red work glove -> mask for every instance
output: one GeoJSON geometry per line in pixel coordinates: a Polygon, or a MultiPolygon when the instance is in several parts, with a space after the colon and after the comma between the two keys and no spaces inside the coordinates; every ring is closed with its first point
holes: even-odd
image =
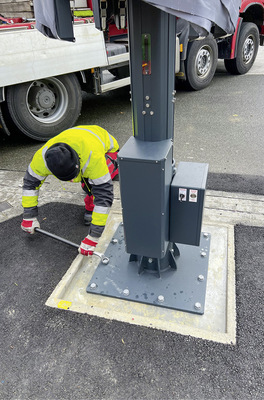
{"type": "Polygon", "coordinates": [[[98,238],[93,237],[89,235],[84,238],[84,239],[81,243],[81,244],[78,250],[80,254],[85,255],[85,256],[92,255],[98,243],[98,238]]]}
{"type": "Polygon", "coordinates": [[[38,220],[35,216],[34,218],[28,219],[23,219],[21,226],[22,230],[31,234],[34,234],[35,232],[35,228],[40,228],[40,225],[38,220]]]}

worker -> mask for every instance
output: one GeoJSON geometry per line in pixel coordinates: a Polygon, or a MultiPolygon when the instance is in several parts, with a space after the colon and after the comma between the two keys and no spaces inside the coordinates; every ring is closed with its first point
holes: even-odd
{"type": "Polygon", "coordinates": [[[53,175],[61,181],[80,182],[84,190],[87,194],[84,200],[85,206],[84,223],[89,226],[89,233],[82,241],[79,247],[79,252],[85,256],[93,254],[100,237],[104,229],[113,199],[113,186],[112,179],[118,175],[117,156],[119,146],[115,138],[108,133],[105,129],[95,125],[89,125],[85,126],[79,126],[68,129],[51,139],[37,151],[28,167],[24,178],[22,198],[22,205],[24,209],[23,220],[21,226],[22,230],[34,235],[35,229],[40,227],[38,219],[38,200],[39,190],[48,175],[53,175]]]}

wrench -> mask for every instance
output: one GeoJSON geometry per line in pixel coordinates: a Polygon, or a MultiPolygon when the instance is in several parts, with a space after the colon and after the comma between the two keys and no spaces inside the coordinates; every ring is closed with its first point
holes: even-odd
{"type": "MultiPolygon", "coordinates": [[[[70,241],[66,239],[51,233],[44,230],[40,228],[35,228],[35,231],[39,233],[43,234],[57,240],[69,245],[70,245],[78,249],[79,247],[79,245],[70,241]]],[[[102,263],[104,264],[108,264],[109,262],[109,258],[104,255],[104,254],[94,251],[93,254],[101,259],[102,263]]]]}

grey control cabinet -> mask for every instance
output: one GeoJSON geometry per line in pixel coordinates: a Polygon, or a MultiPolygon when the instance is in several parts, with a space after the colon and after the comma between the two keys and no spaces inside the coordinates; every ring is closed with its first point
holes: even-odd
{"type": "Polygon", "coordinates": [[[203,209],[208,169],[208,164],[201,163],[181,162],[178,165],[177,171],[172,181],[171,187],[170,206],[170,241],[176,243],[198,246],[200,245],[200,238],[202,223],[203,209]]]}
{"type": "Polygon", "coordinates": [[[170,139],[156,142],[148,142],[139,140],[134,137],[130,137],[119,153],[119,169],[121,197],[126,248],[127,253],[154,258],[163,258],[167,249],[169,237],[169,211],[170,187],[172,176],[172,142],[170,139]]]}

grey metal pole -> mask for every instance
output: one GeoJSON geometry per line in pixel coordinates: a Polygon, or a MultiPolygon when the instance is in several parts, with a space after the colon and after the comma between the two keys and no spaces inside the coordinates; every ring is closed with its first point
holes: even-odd
{"type": "Polygon", "coordinates": [[[119,154],[120,178],[120,185],[127,253],[132,254],[131,260],[141,260],[145,257],[157,259],[157,270],[161,269],[159,260],[167,258],[160,263],[166,268],[170,258],[169,252],[173,246],[169,242],[169,206],[170,186],[173,175],[173,145],[172,141],[174,124],[174,96],[176,37],[176,17],[169,14],[140,0],[128,0],[128,16],[132,109],[134,134],[123,147],[119,154]]]}
{"type": "Polygon", "coordinates": [[[200,247],[188,246],[177,246],[174,242],[196,245],[200,243],[199,223],[201,223],[205,176],[208,168],[186,163],[175,171],[173,160],[174,93],[176,38],[176,18],[140,0],[128,0],[128,22],[129,32],[133,126],[133,134],[119,152],[120,191],[122,204],[123,222],[116,231],[115,238],[120,245],[118,249],[111,242],[107,250],[111,263],[111,269],[98,268],[86,290],[90,293],[96,293],[176,309],[203,314],[206,285],[200,285],[196,277],[201,275],[205,284],[208,265],[209,237],[202,237],[200,247]],[[96,279],[97,287],[92,286],[96,279]]]}
{"type": "Polygon", "coordinates": [[[176,43],[176,17],[169,14],[140,0],[128,0],[128,18],[130,61],[131,86],[134,134],[135,138],[146,141],[158,141],[173,138],[174,110],[175,59],[176,43]]]}

